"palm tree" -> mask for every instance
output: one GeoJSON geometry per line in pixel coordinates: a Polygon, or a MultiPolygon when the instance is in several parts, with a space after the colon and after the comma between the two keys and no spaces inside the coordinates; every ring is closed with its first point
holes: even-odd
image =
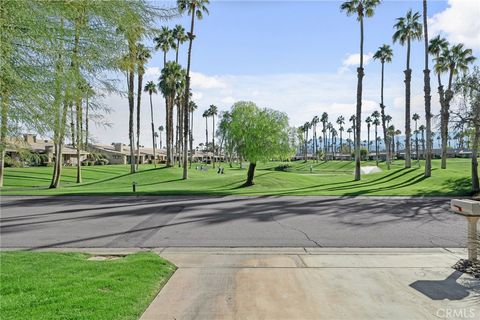
{"type": "Polygon", "coordinates": [[[396,147],[397,145],[397,152],[399,152],[400,141],[399,141],[398,137],[401,133],[402,134],[401,130],[397,129],[394,132],[394,137],[397,136],[396,147]]]}
{"type": "Polygon", "coordinates": [[[370,116],[368,117],[367,117],[365,121],[367,124],[367,152],[370,153],[370,132],[371,124],[372,120],[370,116]]]}
{"type": "Polygon", "coordinates": [[[361,125],[362,95],[362,82],[364,74],[363,63],[363,54],[364,30],[363,22],[364,16],[369,17],[373,16],[375,7],[380,3],[380,0],[350,0],[341,4],[341,10],[346,12],[347,16],[356,15],[360,25],[360,64],[357,70],[358,81],[357,86],[356,123],[355,159],[355,180],[361,180],[360,165],[360,147],[361,125]]]}
{"type": "Polygon", "coordinates": [[[209,145],[208,144],[208,118],[210,115],[209,113],[209,109],[208,109],[203,112],[202,117],[206,118],[205,119],[206,129],[206,139],[205,146],[209,145]]]}
{"type": "Polygon", "coordinates": [[[352,126],[354,141],[354,150],[356,146],[355,147],[356,135],[356,116],[354,115],[352,115],[349,119],[350,122],[352,122],[352,126]]]}
{"type": "Polygon", "coordinates": [[[332,126],[331,130],[332,138],[332,159],[335,160],[336,146],[336,141],[337,133],[336,129],[332,126]]]}
{"type": "Polygon", "coordinates": [[[172,31],[172,35],[176,42],[175,49],[176,51],[175,60],[178,64],[178,57],[180,45],[187,41],[188,39],[187,35],[186,35],[184,27],[180,25],[176,25],[173,29],[172,31]]]}
{"type": "Polygon", "coordinates": [[[415,131],[414,129],[415,137],[415,148],[417,163],[419,163],[419,157],[418,132],[418,121],[420,118],[419,114],[415,113],[414,113],[412,117],[412,121],[413,119],[415,123],[415,131]]]}
{"type": "Polygon", "coordinates": [[[348,135],[349,151],[350,156],[351,154],[351,134],[353,130],[352,127],[349,127],[347,130],[348,135]]]}
{"type": "Polygon", "coordinates": [[[193,113],[198,107],[194,101],[190,101],[189,104],[190,120],[191,118],[189,135],[190,149],[190,167],[193,160],[193,123],[194,125],[193,117],[193,113]]]}
{"type": "Polygon", "coordinates": [[[431,89],[430,82],[429,57],[429,48],[428,29],[427,16],[428,18],[427,9],[427,0],[423,0],[423,22],[424,44],[424,89],[425,111],[426,124],[427,148],[427,152],[425,155],[425,140],[423,136],[424,132],[422,130],[422,136],[423,156],[425,160],[425,170],[424,177],[431,177],[431,160],[432,156],[431,133],[431,120],[432,116],[431,111],[431,89]]]}
{"type": "Polygon", "coordinates": [[[161,125],[158,127],[159,135],[159,148],[161,149],[163,148],[162,141],[162,134],[165,129],[163,125],[161,125]]]}
{"type": "Polygon", "coordinates": [[[184,78],[185,72],[180,65],[172,61],[166,63],[165,67],[163,69],[160,77],[159,88],[166,100],[166,126],[167,161],[167,166],[172,166],[173,150],[173,112],[174,102],[177,90],[181,89],[184,78]]]}
{"type": "Polygon", "coordinates": [[[425,160],[426,158],[426,156],[425,151],[426,153],[425,144],[425,136],[426,126],[422,125],[418,128],[421,133],[422,152],[422,155],[425,160]]]}
{"type": "Polygon", "coordinates": [[[386,160],[388,169],[390,169],[390,160],[389,149],[390,151],[389,140],[387,134],[387,130],[385,110],[384,99],[384,67],[385,63],[391,62],[393,57],[393,53],[392,49],[389,45],[385,44],[378,48],[377,52],[374,54],[373,59],[381,61],[381,100],[380,104],[382,124],[383,134],[386,151],[386,160]]]}
{"type": "Polygon", "coordinates": [[[373,122],[372,122],[375,127],[375,144],[376,162],[377,167],[378,165],[379,152],[378,143],[378,125],[380,125],[381,124],[379,118],[380,118],[380,114],[378,111],[374,111],[372,114],[373,119],[374,118],[373,122]]]}
{"type": "Polygon", "coordinates": [[[137,85],[138,83],[137,90],[137,139],[136,143],[137,153],[136,166],[138,171],[138,167],[140,160],[140,142],[139,144],[140,136],[140,126],[141,104],[141,98],[143,87],[143,76],[145,72],[145,65],[148,59],[152,58],[150,52],[143,44],[137,44],[137,50],[136,52],[137,56],[136,60],[137,64],[137,85]]]}
{"type": "Polygon", "coordinates": [[[327,152],[327,148],[326,129],[326,125],[328,121],[328,115],[325,111],[321,116],[320,120],[322,123],[323,142],[324,148],[324,161],[327,161],[327,156],[326,158],[327,152]]]}
{"type": "MultiPolygon", "coordinates": [[[[185,79],[186,79],[185,93],[184,106],[184,110],[188,110],[190,89],[190,68],[191,62],[192,44],[194,37],[194,28],[195,16],[200,21],[203,17],[203,13],[208,14],[207,4],[209,4],[209,0],[177,0],[177,5],[180,13],[187,11],[191,16],[190,32],[188,34],[189,41],[189,45],[187,63],[187,67],[185,79]]],[[[187,146],[188,144],[189,120],[189,112],[184,112],[184,145],[187,146]]],[[[184,148],[183,179],[188,179],[187,154],[187,148],[184,148]]]]}
{"type": "Polygon", "coordinates": [[[316,129],[318,124],[320,120],[318,116],[314,116],[311,122],[311,126],[313,129],[313,153],[316,160],[317,162],[318,160],[318,155],[317,157],[318,152],[317,143],[318,142],[317,137],[316,129]]]}
{"type": "Polygon", "coordinates": [[[407,45],[407,58],[405,74],[405,133],[406,137],[405,144],[405,168],[411,168],[411,148],[410,144],[411,134],[410,117],[411,83],[411,75],[412,71],[410,68],[410,59],[411,41],[420,40],[422,36],[422,24],[419,22],[420,18],[420,13],[416,12],[414,13],[410,9],[405,16],[398,18],[394,27],[396,30],[393,36],[393,43],[398,42],[402,45],[407,45]]]}
{"type": "Polygon", "coordinates": [[[152,140],[154,164],[155,168],[156,166],[156,157],[155,148],[156,150],[155,141],[155,134],[154,121],[153,110],[152,95],[153,93],[157,94],[156,84],[152,81],[147,82],[147,83],[144,88],[144,92],[148,92],[150,98],[151,120],[152,140]]]}
{"type": "Polygon", "coordinates": [[[305,142],[304,153],[304,161],[307,162],[308,158],[308,134],[310,127],[311,129],[311,124],[310,122],[306,122],[303,127],[303,128],[305,135],[305,139],[304,144],[305,142]]]}
{"type": "Polygon", "coordinates": [[[448,138],[448,126],[450,115],[450,103],[454,95],[452,88],[454,75],[456,75],[461,72],[466,73],[468,70],[468,65],[472,63],[476,59],[472,54],[472,49],[465,49],[463,44],[458,44],[442,51],[441,55],[436,60],[436,64],[435,69],[441,72],[449,72],[447,91],[446,89],[442,108],[441,109],[441,135],[442,143],[441,168],[446,169],[447,144],[448,138]]]}
{"type": "Polygon", "coordinates": [[[344,126],[345,122],[345,117],[343,116],[339,116],[336,121],[336,122],[339,126],[340,136],[340,154],[342,151],[343,138],[342,134],[344,130],[343,124],[344,126]]]}
{"type": "Polygon", "coordinates": [[[331,134],[332,132],[333,126],[331,122],[328,122],[326,127],[328,131],[328,135],[327,136],[328,140],[327,147],[327,151],[330,151],[331,153],[332,142],[332,138],[331,134]]]}
{"type": "MultiPolygon", "coordinates": [[[[444,38],[439,35],[430,40],[428,48],[428,52],[434,57],[434,60],[438,60],[443,51],[447,50],[449,45],[448,41],[444,38]]],[[[441,79],[441,73],[445,71],[439,64],[434,64],[434,72],[436,73],[438,82],[438,88],[439,100],[441,108],[440,113],[440,122],[441,120],[440,127],[442,131],[444,118],[443,116],[444,104],[444,90],[441,79]]],[[[432,136],[429,140],[427,137],[427,155],[428,153],[428,147],[429,143],[433,145],[433,139],[432,136]]],[[[427,127],[428,125],[428,121],[431,119],[427,119],[427,127]]],[[[431,157],[431,149],[430,151],[430,159],[431,157]]],[[[431,167],[430,169],[430,176],[431,174],[431,167]]],[[[427,172],[427,166],[426,168],[426,174],[427,172]]],[[[433,136],[433,133],[430,134],[433,136]]],[[[428,130],[427,135],[428,137],[428,130]]]]}
{"type": "Polygon", "coordinates": [[[209,114],[212,118],[212,138],[213,156],[213,168],[215,168],[215,158],[216,154],[215,149],[215,117],[218,113],[218,109],[215,105],[211,104],[209,108],[209,114]]]}
{"type": "Polygon", "coordinates": [[[163,55],[164,67],[166,66],[167,60],[167,54],[170,49],[176,49],[176,44],[175,39],[173,35],[173,31],[171,30],[166,26],[162,26],[159,35],[153,39],[155,43],[155,49],[163,51],[163,55]]]}

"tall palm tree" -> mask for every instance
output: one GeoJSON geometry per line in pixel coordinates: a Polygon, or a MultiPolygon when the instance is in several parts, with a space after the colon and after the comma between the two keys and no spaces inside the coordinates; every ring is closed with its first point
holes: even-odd
{"type": "Polygon", "coordinates": [[[161,125],[158,127],[159,135],[159,148],[161,149],[163,148],[162,141],[162,134],[165,129],[163,125],[161,125]]]}
{"type": "Polygon", "coordinates": [[[183,26],[181,25],[175,25],[175,26],[172,31],[172,35],[176,42],[175,49],[175,58],[176,56],[175,60],[178,64],[178,58],[180,45],[187,41],[188,37],[183,26]]]}
{"type": "Polygon", "coordinates": [[[431,177],[431,160],[432,156],[431,133],[431,120],[432,116],[431,109],[431,90],[430,81],[429,58],[429,48],[428,29],[427,16],[428,18],[427,9],[427,0],[423,0],[423,22],[424,44],[424,89],[425,111],[426,127],[427,147],[427,151],[425,154],[425,140],[423,136],[424,132],[422,130],[422,136],[423,156],[425,160],[425,170],[424,177],[431,177]]]}
{"type": "Polygon", "coordinates": [[[422,25],[420,21],[420,13],[409,10],[405,17],[396,18],[398,19],[394,26],[396,30],[393,36],[393,43],[398,42],[402,45],[407,45],[407,57],[405,75],[405,134],[406,138],[405,143],[405,168],[411,168],[411,147],[410,143],[411,135],[410,117],[411,83],[411,75],[412,71],[410,68],[410,59],[411,41],[421,40],[422,34],[422,25]]]}
{"type": "Polygon", "coordinates": [[[303,127],[304,129],[305,134],[305,138],[304,145],[305,143],[304,150],[304,161],[307,162],[308,158],[308,134],[310,127],[311,129],[311,124],[310,122],[306,122],[303,127]]]}
{"type": "Polygon", "coordinates": [[[152,81],[147,82],[147,83],[144,88],[144,92],[148,92],[150,100],[151,122],[152,137],[153,155],[154,161],[153,159],[154,167],[156,167],[156,155],[155,148],[156,150],[155,139],[155,135],[154,120],[153,111],[152,94],[157,94],[156,84],[152,81]]]}
{"type": "Polygon", "coordinates": [[[351,142],[352,142],[351,138],[351,134],[353,130],[352,127],[349,127],[347,130],[348,136],[349,152],[350,156],[351,154],[351,142]]]}
{"type": "Polygon", "coordinates": [[[174,102],[177,90],[181,89],[185,74],[184,68],[183,70],[180,65],[172,61],[167,62],[161,73],[159,85],[159,89],[166,100],[166,129],[167,159],[167,166],[172,166],[173,152],[173,112],[174,102]]]}
{"type": "Polygon", "coordinates": [[[190,145],[190,167],[193,161],[193,125],[194,123],[193,118],[193,114],[194,112],[198,107],[194,101],[190,101],[189,103],[190,121],[189,141],[190,145]]]}
{"type": "Polygon", "coordinates": [[[338,134],[337,133],[336,129],[332,126],[331,130],[332,138],[332,159],[335,160],[336,146],[336,138],[338,134]]]}
{"type": "Polygon", "coordinates": [[[331,122],[328,122],[326,126],[327,130],[328,130],[328,134],[327,136],[328,140],[327,147],[327,152],[330,151],[331,153],[332,143],[332,138],[331,134],[332,132],[333,126],[331,122]]]}
{"type": "MultiPolygon", "coordinates": [[[[191,16],[190,32],[188,33],[189,43],[188,56],[187,61],[186,80],[184,106],[184,110],[188,110],[190,89],[190,68],[191,62],[192,44],[194,37],[194,29],[195,17],[200,21],[203,17],[204,13],[208,14],[207,4],[208,5],[210,0],[177,0],[177,5],[180,13],[187,11],[191,16]]],[[[188,142],[189,112],[184,112],[184,145],[187,146],[188,142]]],[[[187,154],[187,148],[184,148],[183,167],[183,179],[188,179],[187,154]]]]}
{"type": "Polygon", "coordinates": [[[360,165],[360,147],[361,125],[362,95],[362,83],[364,74],[363,63],[363,53],[364,31],[364,17],[370,17],[374,15],[374,9],[380,2],[380,0],[350,0],[341,4],[341,10],[346,12],[347,16],[356,15],[360,25],[360,64],[358,69],[357,67],[357,75],[358,81],[357,85],[356,120],[355,163],[355,180],[361,180],[360,165]]]}
{"type": "Polygon", "coordinates": [[[384,69],[385,63],[390,63],[393,57],[393,53],[392,49],[389,45],[385,44],[377,49],[373,57],[374,60],[379,60],[381,63],[381,100],[380,104],[382,125],[384,141],[386,150],[386,160],[388,169],[390,169],[390,157],[389,152],[390,148],[389,143],[389,139],[387,135],[387,130],[384,100],[384,69]]]}
{"type": "Polygon", "coordinates": [[[343,116],[339,116],[336,121],[336,122],[339,126],[340,136],[340,154],[342,151],[343,137],[342,132],[343,134],[344,129],[343,125],[345,124],[345,117],[343,116]]]}
{"type": "Polygon", "coordinates": [[[326,129],[326,125],[328,121],[328,115],[325,111],[321,116],[320,120],[322,123],[323,142],[324,156],[324,161],[327,161],[327,156],[326,158],[327,152],[327,146],[326,129]]]}
{"type": "Polygon", "coordinates": [[[202,117],[206,118],[205,119],[206,129],[205,133],[206,131],[206,139],[205,146],[209,145],[208,144],[208,117],[210,116],[209,111],[209,109],[208,109],[203,112],[202,117]]]}
{"type": "Polygon", "coordinates": [[[378,127],[381,123],[379,118],[375,118],[372,123],[375,127],[375,148],[376,160],[376,164],[378,167],[379,155],[379,147],[378,143],[379,143],[378,131],[378,127]]]}
{"type": "MultiPolygon", "coordinates": [[[[353,135],[354,137],[354,141],[356,141],[356,117],[357,116],[353,115],[349,118],[349,120],[352,124],[353,135]]],[[[355,148],[355,143],[354,145],[354,150],[355,148]]]]}
{"type": "Polygon", "coordinates": [[[166,66],[167,60],[167,55],[168,51],[172,49],[176,49],[176,40],[173,35],[173,31],[171,30],[166,26],[162,26],[159,35],[153,39],[155,43],[155,49],[157,50],[161,50],[163,53],[163,57],[164,67],[166,66]]]}
{"type": "MultiPolygon", "coordinates": [[[[434,58],[434,60],[438,60],[438,59],[443,52],[448,49],[449,44],[447,40],[439,35],[429,41],[428,51],[434,58]]],[[[444,112],[444,99],[445,95],[441,77],[441,73],[445,71],[439,64],[434,64],[434,71],[437,75],[438,87],[439,100],[441,108],[440,113],[440,124],[441,132],[443,127],[444,121],[444,117],[442,116],[444,112]]],[[[428,153],[428,146],[430,143],[430,147],[433,148],[433,139],[431,136],[429,140],[427,137],[427,155],[428,153]]],[[[427,122],[427,128],[429,120],[431,126],[431,120],[426,118],[427,122]]],[[[426,165],[425,171],[427,175],[427,163],[426,165]]],[[[431,163],[430,168],[429,172],[431,176],[431,163]]],[[[431,149],[429,155],[431,159],[431,149]]],[[[430,133],[432,134],[430,128],[430,133]]],[[[427,135],[428,137],[428,130],[427,135]]]]}
{"type": "Polygon", "coordinates": [[[426,150],[425,145],[425,136],[426,126],[422,125],[417,129],[419,130],[421,134],[422,152],[422,156],[425,160],[426,158],[426,153],[425,155],[426,150]]]}
{"type": "Polygon", "coordinates": [[[136,143],[137,153],[136,166],[138,171],[138,167],[140,160],[140,142],[139,144],[140,136],[141,102],[141,98],[143,87],[143,76],[145,72],[145,65],[147,60],[151,58],[151,54],[149,50],[142,44],[137,44],[137,50],[136,52],[137,56],[136,60],[137,64],[137,133],[137,139],[136,143]]]}
{"type": "Polygon", "coordinates": [[[457,75],[461,72],[465,73],[468,69],[468,65],[477,59],[472,54],[472,50],[464,48],[464,44],[458,44],[442,51],[441,55],[436,60],[436,65],[435,69],[441,71],[449,73],[448,84],[443,101],[443,105],[441,108],[441,135],[442,143],[441,168],[446,170],[446,163],[448,136],[448,126],[450,115],[450,104],[454,94],[452,89],[453,81],[453,77],[457,75]]]}
{"type": "Polygon", "coordinates": [[[317,129],[317,124],[318,124],[320,120],[318,116],[314,116],[311,122],[311,126],[313,129],[313,154],[315,158],[316,161],[318,161],[318,155],[317,157],[318,151],[317,129]]]}
{"type": "Polygon", "coordinates": [[[414,131],[415,135],[415,148],[417,163],[419,163],[419,153],[418,136],[418,121],[420,118],[419,114],[415,113],[414,113],[412,117],[412,119],[415,123],[415,127],[414,131]]]}
{"type": "Polygon", "coordinates": [[[215,117],[218,113],[218,109],[215,105],[211,104],[209,108],[209,114],[212,118],[212,137],[213,163],[213,168],[215,168],[215,154],[216,156],[215,147],[215,117]]]}
{"type": "Polygon", "coordinates": [[[367,124],[367,152],[370,153],[370,131],[372,120],[370,116],[368,116],[365,120],[365,121],[367,124]]]}

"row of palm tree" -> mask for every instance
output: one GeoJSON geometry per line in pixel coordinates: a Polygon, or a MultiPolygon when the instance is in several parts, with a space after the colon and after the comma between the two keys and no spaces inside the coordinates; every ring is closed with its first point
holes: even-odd
{"type": "Polygon", "coordinates": [[[195,37],[194,32],[195,19],[202,20],[203,14],[208,13],[207,5],[209,4],[209,0],[177,0],[177,8],[181,14],[185,12],[191,17],[190,31],[186,32],[183,26],[177,24],[173,29],[163,26],[158,34],[154,37],[155,49],[163,52],[163,66],[158,84],[151,81],[142,87],[144,67],[151,54],[142,44],[131,44],[131,50],[125,60],[129,61],[127,72],[128,93],[130,114],[129,127],[131,172],[135,172],[138,168],[140,131],[140,106],[142,90],[150,95],[150,107],[153,151],[155,160],[155,128],[153,110],[152,95],[157,93],[157,87],[165,99],[166,117],[165,121],[166,141],[166,166],[174,166],[174,161],[178,160],[178,165],[183,167],[183,178],[188,179],[188,149],[192,150],[192,135],[193,119],[190,123],[190,116],[196,108],[195,103],[191,101],[190,78],[190,71],[192,51],[192,43],[195,37]],[[133,75],[136,71],[138,75],[137,86],[137,123],[136,164],[134,154],[133,115],[134,109],[133,100],[134,84],[133,75]],[[189,41],[187,56],[187,66],[185,70],[179,63],[179,52],[182,44],[189,41]],[[175,50],[175,61],[167,61],[167,55],[170,50],[175,50]],[[176,106],[176,134],[174,134],[174,124],[173,117],[176,106]],[[174,145],[176,149],[176,158],[174,154],[174,145]]]}
{"type": "MultiPolygon", "coordinates": [[[[424,89],[425,95],[425,111],[427,144],[426,149],[426,160],[425,176],[429,177],[431,173],[431,162],[432,144],[431,117],[430,72],[428,68],[429,54],[433,56],[435,63],[434,69],[438,79],[438,90],[441,109],[440,114],[440,128],[442,140],[442,168],[446,168],[446,155],[448,131],[448,125],[450,114],[449,108],[453,95],[453,77],[461,72],[467,72],[469,64],[476,60],[472,55],[472,50],[464,48],[463,44],[449,45],[447,41],[439,36],[429,41],[427,23],[427,0],[423,0],[423,25],[420,20],[422,16],[419,12],[414,12],[410,9],[405,16],[397,19],[394,25],[395,31],[392,38],[393,44],[397,42],[406,47],[405,90],[405,168],[411,168],[411,83],[412,71],[410,67],[411,45],[413,41],[424,39],[425,49],[424,89]],[[445,91],[441,82],[442,73],[448,74],[448,85],[445,91]]],[[[360,180],[360,144],[362,97],[362,83],[364,75],[363,60],[364,18],[373,16],[375,8],[380,4],[380,0],[350,0],[341,4],[340,9],[348,15],[355,15],[360,24],[360,63],[357,69],[357,99],[355,121],[355,180],[360,180]]],[[[387,132],[385,109],[383,92],[384,84],[384,71],[385,63],[392,62],[393,52],[389,45],[383,44],[374,55],[374,59],[380,61],[382,68],[381,75],[380,114],[385,144],[390,144],[387,132]]],[[[387,163],[389,163],[391,155],[387,154],[387,163]]]]}
{"type": "Polygon", "coordinates": [[[215,117],[218,113],[218,109],[217,106],[213,105],[208,106],[210,107],[204,111],[202,115],[205,119],[206,131],[205,130],[206,135],[205,146],[207,146],[209,142],[208,137],[208,118],[212,117],[212,141],[213,159],[212,164],[213,162],[213,168],[215,168],[215,117]]]}

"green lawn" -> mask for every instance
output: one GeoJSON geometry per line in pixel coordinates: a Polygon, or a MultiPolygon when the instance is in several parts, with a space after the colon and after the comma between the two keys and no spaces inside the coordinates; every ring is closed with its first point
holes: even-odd
{"type": "Polygon", "coordinates": [[[1,295],[0,302],[1,320],[12,319],[82,319],[89,320],[100,319],[105,320],[138,319],[143,312],[169,278],[175,269],[173,265],[153,253],[141,253],[133,254],[117,260],[93,261],[87,261],[88,255],[79,253],[15,252],[0,253],[1,279],[0,291],[1,295]]]}
{"type": "MultiPolygon", "coordinates": [[[[181,168],[160,168],[154,169],[152,165],[143,165],[138,173],[129,175],[129,166],[104,166],[82,167],[84,184],[75,185],[75,167],[64,168],[62,179],[62,187],[56,190],[48,190],[52,168],[43,167],[33,168],[7,168],[5,175],[5,187],[1,190],[2,194],[54,195],[61,194],[132,194],[132,181],[138,182],[137,194],[159,194],[164,195],[187,194],[220,195],[337,195],[345,196],[366,195],[422,195],[426,196],[443,195],[467,195],[470,191],[470,159],[448,159],[448,170],[439,169],[440,160],[434,160],[432,177],[427,179],[423,178],[424,166],[418,167],[415,162],[411,169],[403,169],[403,161],[396,160],[389,171],[381,162],[382,173],[363,175],[361,181],[353,181],[354,162],[350,161],[312,162],[304,163],[303,161],[291,162],[288,171],[279,171],[277,167],[286,163],[272,162],[259,165],[256,172],[255,185],[248,188],[240,188],[246,177],[246,169],[240,169],[237,164],[233,169],[224,163],[225,174],[221,175],[211,168],[207,171],[195,170],[195,164],[190,172],[190,179],[186,181],[181,179],[182,173],[181,168]],[[311,164],[314,172],[309,173],[311,164]]],[[[362,166],[375,165],[374,161],[362,163],[362,166]]]]}

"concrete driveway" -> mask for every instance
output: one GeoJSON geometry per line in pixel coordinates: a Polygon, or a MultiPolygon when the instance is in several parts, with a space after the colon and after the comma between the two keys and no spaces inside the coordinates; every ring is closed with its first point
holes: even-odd
{"type": "Polygon", "coordinates": [[[356,319],[480,319],[480,281],[450,268],[466,252],[437,249],[328,249],[324,248],[256,249],[250,248],[228,249],[171,248],[157,250],[161,255],[176,264],[179,268],[143,315],[141,320],[174,319],[356,319]]]}
{"type": "Polygon", "coordinates": [[[190,246],[201,247],[408,247],[466,247],[466,223],[463,218],[448,212],[448,199],[430,198],[381,198],[303,197],[196,197],[188,196],[166,197],[118,197],[97,196],[17,197],[1,196],[0,243],[2,248],[99,247],[122,248],[142,247],[146,248],[190,246]]]}

